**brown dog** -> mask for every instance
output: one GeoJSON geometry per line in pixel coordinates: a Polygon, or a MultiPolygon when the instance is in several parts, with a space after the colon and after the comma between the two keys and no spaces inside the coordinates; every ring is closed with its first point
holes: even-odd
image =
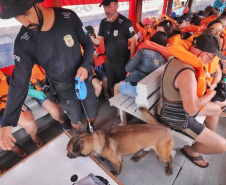
{"type": "Polygon", "coordinates": [[[122,156],[133,154],[139,151],[143,152],[139,155],[134,155],[131,159],[132,161],[137,162],[142,158],[152,149],[154,150],[160,162],[167,162],[168,164],[166,170],[167,175],[171,175],[173,173],[171,152],[174,144],[172,136],[169,128],[161,124],[150,114],[148,110],[144,108],[139,108],[145,118],[151,124],[145,124],[127,125],[120,127],[116,127],[108,131],[100,130],[92,132],[93,134],[82,131],[80,126],[76,133],[70,140],[67,147],[68,152],[67,156],[70,158],[75,158],[81,156],[99,156],[107,159],[113,164],[116,171],[112,173],[119,176],[122,166],[122,156]]]}

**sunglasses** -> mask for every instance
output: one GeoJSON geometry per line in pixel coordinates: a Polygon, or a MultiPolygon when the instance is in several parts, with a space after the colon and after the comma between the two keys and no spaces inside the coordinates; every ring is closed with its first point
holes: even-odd
{"type": "Polygon", "coordinates": [[[187,20],[176,20],[175,23],[181,24],[187,20]]]}
{"type": "Polygon", "coordinates": [[[212,58],[210,57],[208,53],[205,54],[208,56],[208,57],[211,63],[212,61],[213,63],[213,59],[215,58],[215,56],[212,58]]]}

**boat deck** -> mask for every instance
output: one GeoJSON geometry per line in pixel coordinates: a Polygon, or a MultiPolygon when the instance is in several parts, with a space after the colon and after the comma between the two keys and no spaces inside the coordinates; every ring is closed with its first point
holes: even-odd
{"type": "MultiPolygon", "coordinates": [[[[226,153],[217,155],[205,156],[205,157],[210,163],[209,167],[205,169],[198,167],[191,162],[182,154],[181,154],[180,150],[186,143],[174,137],[175,144],[174,149],[178,152],[173,160],[173,175],[169,176],[165,176],[165,169],[166,163],[159,163],[153,151],[140,161],[136,163],[132,162],[130,159],[131,156],[127,156],[123,158],[123,166],[121,174],[117,178],[126,185],[196,185],[226,185],[226,177],[224,174],[226,170],[226,153]]],[[[96,120],[96,129],[103,129],[111,127],[116,127],[120,122],[119,118],[115,117],[116,111],[115,107],[109,107],[109,102],[102,98],[99,101],[99,112],[98,116],[96,120]]],[[[47,127],[39,132],[39,136],[43,138],[46,144],[48,142],[63,132],[61,126],[48,115],[38,120],[39,121],[48,123],[51,122],[47,127]]],[[[0,152],[0,166],[4,166],[8,169],[12,167],[22,159],[16,157],[12,152],[8,151],[6,152],[0,152]]],[[[20,142],[20,145],[27,151],[29,155],[36,151],[37,149],[36,145],[28,138],[20,142]]],[[[226,137],[226,118],[220,118],[218,127],[217,132],[224,137],[226,137]]],[[[143,122],[134,117],[129,116],[128,124],[141,123],[143,122]]],[[[98,159],[109,171],[113,168],[112,167],[109,162],[98,159]]],[[[73,135],[73,130],[69,132],[73,135]]]]}

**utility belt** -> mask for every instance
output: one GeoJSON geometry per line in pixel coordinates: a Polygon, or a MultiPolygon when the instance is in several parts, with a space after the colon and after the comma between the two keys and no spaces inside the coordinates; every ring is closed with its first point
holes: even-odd
{"type": "Polygon", "coordinates": [[[53,88],[57,91],[62,91],[72,89],[75,87],[75,81],[73,82],[53,82],[49,80],[50,85],[54,87],[53,88]]]}

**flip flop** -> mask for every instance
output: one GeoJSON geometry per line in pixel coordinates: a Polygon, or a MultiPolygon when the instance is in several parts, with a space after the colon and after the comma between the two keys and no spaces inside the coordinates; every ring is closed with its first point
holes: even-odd
{"type": "Polygon", "coordinates": [[[209,165],[208,161],[207,164],[204,166],[200,165],[197,163],[196,162],[200,161],[204,161],[203,157],[200,155],[196,157],[195,157],[188,155],[184,149],[183,147],[181,150],[181,151],[189,160],[198,166],[202,168],[205,168],[209,166],[209,165]]]}
{"type": "Polygon", "coordinates": [[[19,154],[15,153],[19,158],[23,158],[27,156],[27,152],[23,149],[22,148],[19,144],[16,143],[16,145],[21,151],[19,154]]]}
{"type": "Polygon", "coordinates": [[[44,144],[44,142],[41,138],[39,143],[35,143],[38,148],[41,148],[44,144]]]}

